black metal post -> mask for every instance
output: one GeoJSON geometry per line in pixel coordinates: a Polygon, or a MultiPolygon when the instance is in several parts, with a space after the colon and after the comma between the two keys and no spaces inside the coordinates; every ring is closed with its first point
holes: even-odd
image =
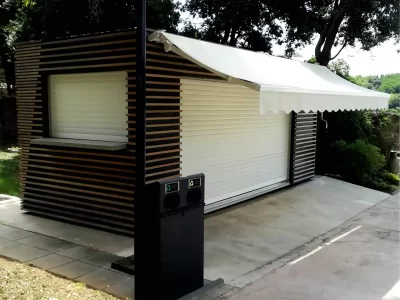
{"type": "MultiPolygon", "coordinates": [[[[139,261],[143,251],[142,243],[146,240],[146,228],[142,219],[145,215],[141,212],[145,198],[145,181],[146,174],[145,170],[146,158],[146,39],[146,0],[137,0],[135,11],[137,28],[136,39],[136,46],[137,50],[136,57],[136,162],[136,176],[134,202],[134,255],[135,273],[141,273],[142,268],[147,268],[139,261]]],[[[146,283],[142,276],[135,276],[135,299],[142,300],[146,298],[145,293],[146,288],[150,283],[146,283]]]]}

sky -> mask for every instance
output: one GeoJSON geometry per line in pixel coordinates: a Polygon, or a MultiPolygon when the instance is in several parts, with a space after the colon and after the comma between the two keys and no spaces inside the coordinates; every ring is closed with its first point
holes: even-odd
{"type": "MultiPolygon", "coordinates": [[[[370,51],[366,51],[360,50],[360,46],[354,48],[346,46],[336,59],[343,58],[350,66],[350,74],[354,76],[359,75],[365,76],[370,75],[377,75],[393,73],[400,73],[400,55],[395,51],[400,48],[400,44],[395,45],[394,40],[390,40],[374,48],[370,51]]],[[[316,40],[312,45],[307,46],[303,49],[298,49],[297,51],[302,57],[295,57],[294,59],[303,61],[310,58],[314,55],[316,40]]],[[[284,46],[273,45],[273,55],[279,55],[284,53],[284,46]]],[[[337,48],[332,50],[332,55],[336,55],[339,49],[337,48]]]]}
{"type": "MultiPolygon", "coordinates": [[[[400,73],[400,54],[396,52],[400,48],[400,44],[395,45],[394,40],[390,40],[368,51],[361,50],[359,45],[353,48],[348,46],[344,48],[337,58],[338,59],[343,58],[350,66],[350,75],[354,76],[359,75],[365,76],[372,75],[377,75],[393,73],[400,73]]],[[[297,49],[296,52],[302,57],[296,57],[292,59],[304,61],[309,59],[314,55],[315,47],[317,40],[314,40],[313,44],[307,46],[302,49],[297,49]]],[[[280,55],[284,54],[284,46],[274,45],[273,48],[273,55],[280,55]]],[[[193,20],[187,12],[181,14],[182,20],[189,19],[193,20]]],[[[332,56],[336,55],[338,48],[332,49],[332,56]]],[[[194,22],[199,23],[202,21],[197,18],[194,22]]],[[[183,23],[182,21],[179,27],[183,27],[183,23]]]]}

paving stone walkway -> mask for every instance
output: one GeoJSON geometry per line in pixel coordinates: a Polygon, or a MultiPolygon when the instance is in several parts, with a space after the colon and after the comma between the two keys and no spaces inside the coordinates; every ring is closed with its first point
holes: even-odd
{"type": "Polygon", "coordinates": [[[12,227],[0,224],[0,256],[6,257],[35,266],[57,275],[83,283],[93,288],[102,290],[117,297],[125,299],[134,299],[134,277],[111,269],[111,263],[122,257],[116,255],[79,245],[59,239],[12,227]]]}

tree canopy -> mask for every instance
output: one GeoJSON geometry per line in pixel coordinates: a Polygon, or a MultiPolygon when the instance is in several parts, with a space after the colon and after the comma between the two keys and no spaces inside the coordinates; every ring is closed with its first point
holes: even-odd
{"type": "MultiPolygon", "coordinates": [[[[286,44],[286,57],[292,57],[296,48],[312,43],[313,37],[318,36],[318,42],[315,49],[315,56],[318,63],[327,66],[329,62],[337,56],[345,46],[355,46],[356,42],[361,43],[362,50],[368,50],[391,38],[399,38],[399,5],[397,0],[314,0],[310,1],[298,0],[256,0],[252,1],[242,0],[188,0],[185,7],[191,14],[204,20],[196,35],[207,40],[248,48],[253,50],[270,52],[272,41],[286,44]],[[331,54],[333,46],[340,46],[341,50],[336,54],[331,54]]],[[[194,34],[193,27],[189,26],[189,33],[194,34]]]]}
{"type": "MultiPolygon", "coordinates": [[[[3,78],[7,84],[8,93],[12,95],[14,82],[14,42],[35,39],[44,39],[84,34],[130,29],[135,27],[135,0],[56,0],[0,0],[0,70],[3,78]]],[[[147,0],[147,27],[157,29],[165,29],[170,32],[176,32],[180,18],[179,4],[172,0],[147,0]]]]}
{"type": "Polygon", "coordinates": [[[377,76],[357,76],[353,77],[356,83],[357,84],[370,89],[388,93],[395,93],[400,94],[400,73],[395,73],[391,74],[377,76]]]}

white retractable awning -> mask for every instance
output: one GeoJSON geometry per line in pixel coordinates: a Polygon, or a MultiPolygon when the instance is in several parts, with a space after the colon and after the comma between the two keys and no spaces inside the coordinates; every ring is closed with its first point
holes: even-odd
{"type": "Polygon", "coordinates": [[[149,37],[149,41],[162,42],[166,51],[171,51],[197,64],[229,81],[242,84],[260,92],[260,113],[264,114],[270,111],[278,112],[283,111],[287,113],[291,111],[300,112],[305,112],[371,109],[384,109],[388,107],[389,94],[373,91],[356,85],[338,76],[325,67],[288,59],[273,56],[266,54],[193,39],[160,31],[155,31],[149,37]]]}

